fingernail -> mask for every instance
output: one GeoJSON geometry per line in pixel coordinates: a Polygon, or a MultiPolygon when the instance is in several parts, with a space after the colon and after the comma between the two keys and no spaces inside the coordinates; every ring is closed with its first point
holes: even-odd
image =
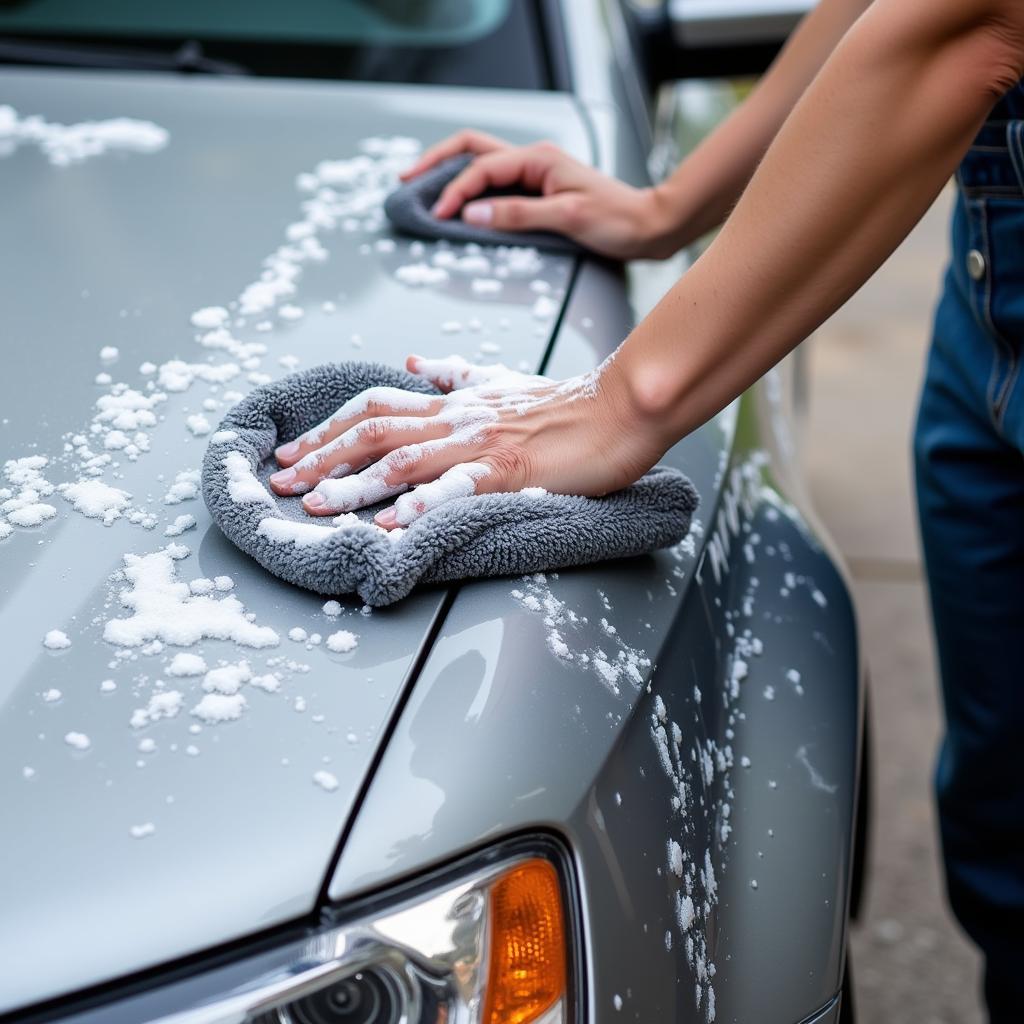
{"type": "Polygon", "coordinates": [[[299,452],[300,446],[298,441],[293,441],[278,447],[275,452],[277,460],[290,458],[294,456],[299,452]]]}
{"type": "Polygon", "coordinates": [[[380,511],[373,519],[377,525],[388,530],[393,529],[397,524],[397,513],[394,507],[380,511]]]}
{"type": "Polygon", "coordinates": [[[296,470],[292,468],[287,468],[271,475],[269,479],[273,485],[283,487],[289,484],[296,476],[296,470]]]}
{"type": "Polygon", "coordinates": [[[303,500],[306,507],[311,508],[319,508],[326,504],[326,500],[322,494],[314,492],[306,496],[303,500]]]}
{"type": "Polygon", "coordinates": [[[491,203],[485,202],[475,202],[467,205],[463,208],[462,215],[463,220],[475,224],[486,224],[490,223],[493,217],[493,207],[491,203]]]}
{"type": "Polygon", "coordinates": [[[430,210],[431,215],[438,218],[442,203],[439,198],[432,206],[430,210]]]}

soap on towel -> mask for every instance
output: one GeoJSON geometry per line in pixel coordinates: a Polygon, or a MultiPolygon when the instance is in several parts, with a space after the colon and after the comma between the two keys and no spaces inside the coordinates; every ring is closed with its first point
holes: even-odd
{"type": "Polygon", "coordinates": [[[371,522],[380,504],[343,518],[347,525],[335,526],[332,518],[311,518],[303,511],[300,497],[280,497],[271,492],[264,481],[276,468],[274,449],[323,421],[347,400],[374,386],[390,386],[427,394],[437,393],[431,384],[408,373],[378,364],[348,362],[318,366],[256,388],[227,414],[206,450],[202,473],[203,496],[215,522],[234,544],[279,578],[324,595],[358,594],[368,605],[383,606],[404,598],[418,583],[441,583],[483,577],[530,573],[637,555],[679,542],[686,536],[698,499],[690,481],[676,470],[657,466],[633,486],[598,499],[537,491],[475,495],[452,500],[424,514],[395,539],[371,522]]]}
{"type": "MultiPolygon", "coordinates": [[[[444,161],[396,189],[385,200],[384,209],[393,226],[405,233],[429,239],[442,239],[462,243],[471,242],[494,245],[527,246],[558,253],[578,254],[584,251],[578,243],[562,235],[541,231],[507,232],[467,223],[457,215],[447,219],[438,219],[432,215],[431,209],[445,186],[472,161],[472,155],[460,155],[444,161]]],[[[508,189],[500,190],[488,190],[481,198],[523,194],[521,190],[508,189]]]]}

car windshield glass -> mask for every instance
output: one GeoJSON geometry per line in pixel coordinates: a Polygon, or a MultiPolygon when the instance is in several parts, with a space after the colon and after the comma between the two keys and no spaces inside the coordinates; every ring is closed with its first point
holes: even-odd
{"type": "Polygon", "coordinates": [[[291,0],[287,4],[276,0],[157,0],[140,4],[135,0],[29,0],[25,2],[0,3],[0,27],[8,31],[54,35],[185,37],[203,40],[235,39],[333,42],[343,44],[446,46],[467,43],[495,30],[508,13],[509,0],[291,0]]]}
{"type": "MultiPolygon", "coordinates": [[[[505,0],[377,0],[199,0],[89,0],[0,0],[0,42],[90,45],[95,56],[101,46],[123,59],[124,48],[178,52],[182,46],[199,44],[203,55],[252,74],[539,89],[549,87],[534,3],[505,0]]],[[[10,62],[63,63],[57,46],[45,51],[47,60],[23,46],[5,51],[0,57],[10,62]]]]}

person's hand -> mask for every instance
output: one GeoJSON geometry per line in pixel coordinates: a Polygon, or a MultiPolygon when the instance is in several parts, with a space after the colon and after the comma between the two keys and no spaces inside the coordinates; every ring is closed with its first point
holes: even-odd
{"type": "Polygon", "coordinates": [[[376,523],[387,529],[407,526],[429,510],[455,497],[539,487],[553,492],[594,496],[617,490],[637,480],[663,454],[653,430],[645,430],[611,361],[591,374],[560,382],[509,370],[501,365],[477,367],[456,356],[436,361],[413,356],[406,361],[410,371],[429,380],[447,394],[432,396],[386,387],[373,388],[350,400],[325,422],[275,451],[280,470],[270,477],[271,486],[278,495],[303,494],[304,509],[313,516],[339,515],[400,494],[395,505],[377,514],[376,523]]]}
{"type": "Polygon", "coordinates": [[[515,147],[488,134],[465,130],[429,148],[401,177],[407,181],[450,157],[469,151],[477,157],[445,187],[431,211],[436,218],[447,219],[460,214],[465,222],[504,231],[550,230],[568,236],[595,252],[617,259],[664,258],[674,251],[671,238],[674,216],[666,197],[656,188],[636,189],[584,165],[547,141],[515,147]],[[513,196],[478,199],[486,190],[518,185],[537,196],[513,196]]]}

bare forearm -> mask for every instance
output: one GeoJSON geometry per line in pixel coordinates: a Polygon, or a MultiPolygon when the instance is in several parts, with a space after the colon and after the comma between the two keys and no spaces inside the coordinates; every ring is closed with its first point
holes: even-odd
{"type": "Polygon", "coordinates": [[[1010,4],[1009,30],[994,29],[983,0],[877,0],[839,46],[785,123],[721,233],[703,256],[628,339],[614,367],[667,445],[708,419],[794,347],[861,286],[916,223],[948,179],[995,99],[1021,75],[1021,17],[1010,4]]]}
{"type": "Polygon", "coordinates": [[[667,253],[688,244],[724,221],[739,197],[785,118],[850,26],[868,5],[871,0],[822,0],[804,20],[746,101],[717,129],[713,131],[656,191],[671,227],[663,248],[667,253]]]}

